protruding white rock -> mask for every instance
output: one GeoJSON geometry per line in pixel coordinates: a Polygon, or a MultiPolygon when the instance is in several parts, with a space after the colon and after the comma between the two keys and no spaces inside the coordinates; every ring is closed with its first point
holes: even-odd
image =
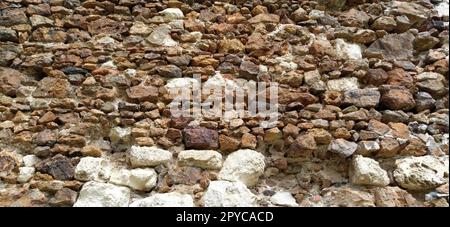
{"type": "Polygon", "coordinates": [[[127,142],[130,140],[131,136],[131,128],[130,128],[115,127],[110,130],[109,138],[110,137],[111,142],[115,143],[120,142],[127,142]]]}
{"type": "Polygon", "coordinates": [[[130,150],[129,157],[130,162],[133,168],[138,167],[149,167],[156,166],[162,164],[166,164],[171,160],[172,156],[171,152],[161,149],[154,147],[148,147],[132,146],[130,150]]]}
{"type": "Polygon", "coordinates": [[[436,10],[439,17],[449,17],[449,4],[448,0],[444,0],[444,1],[440,3],[436,6],[435,5],[435,10],[436,10]]]}
{"type": "Polygon", "coordinates": [[[148,36],[147,40],[151,43],[155,45],[170,47],[170,46],[174,46],[178,45],[178,42],[174,41],[170,35],[170,26],[168,25],[161,25],[157,27],[153,30],[153,32],[148,36]]]}
{"type": "Polygon", "coordinates": [[[33,167],[20,167],[19,169],[19,173],[17,179],[17,181],[21,183],[25,183],[29,181],[33,176],[35,172],[35,168],[33,167]]]}
{"type": "Polygon", "coordinates": [[[160,193],[154,194],[146,198],[137,200],[131,203],[129,207],[193,207],[194,205],[193,199],[191,195],[178,193],[179,192],[171,192],[169,193],[160,193]]]}
{"type": "Polygon", "coordinates": [[[110,163],[106,160],[101,158],[89,157],[85,157],[81,158],[75,169],[75,179],[82,181],[92,181],[105,182],[109,180],[111,173],[111,168],[110,163]]]}
{"type": "Polygon", "coordinates": [[[294,198],[290,192],[276,192],[270,199],[273,204],[281,206],[297,207],[298,205],[295,198],[294,198]]]}
{"type": "Polygon", "coordinates": [[[33,166],[41,161],[42,160],[35,155],[25,155],[22,160],[24,165],[24,166],[29,167],[35,167],[33,166]]]}
{"type": "Polygon", "coordinates": [[[396,160],[396,168],[393,173],[394,178],[397,183],[402,187],[406,189],[413,190],[426,190],[435,188],[448,182],[448,176],[449,172],[448,165],[448,157],[440,160],[436,157],[429,155],[425,156],[417,157],[409,157],[396,160]]]}
{"type": "Polygon", "coordinates": [[[352,166],[350,172],[350,177],[351,183],[361,185],[382,186],[387,186],[390,182],[387,172],[379,166],[379,163],[375,160],[361,156],[362,155],[356,155],[352,161],[352,166]]]}
{"type": "Polygon", "coordinates": [[[358,79],[355,77],[345,77],[341,78],[327,81],[327,85],[329,90],[340,91],[342,92],[359,88],[358,79]]]}
{"type": "Polygon", "coordinates": [[[147,168],[145,169],[134,169],[130,170],[126,169],[121,169],[113,170],[111,175],[110,182],[116,184],[126,186],[136,190],[147,191],[151,190],[152,188],[156,186],[157,179],[157,175],[154,169],[147,168]]]}
{"type": "Polygon", "coordinates": [[[193,78],[175,78],[168,80],[168,81],[165,86],[165,88],[169,90],[178,88],[189,89],[195,86],[199,87],[199,81],[193,78]]]}
{"type": "Polygon", "coordinates": [[[128,207],[130,200],[130,189],[126,187],[118,186],[113,184],[91,181],[84,184],[81,190],[78,198],[73,207],[128,207]]]}
{"type": "Polygon", "coordinates": [[[180,19],[184,18],[184,14],[183,13],[180,9],[176,8],[167,8],[160,12],[166,19],[171,20],[180,19]]]}
{"type": "Polygon", "coordinates": [[[335,46],[338,58],[345,59],[362,59],[362,50],[360,45],[351,43],[348,43],[342,39],[338,38],[340,39],[336,39],[335,42],[336,46],[335,46]]]}
{"type": "Polygon", "coordinates": [[[204,207],[250,207],[257,206],[257,202],[256,197],[243,183],[239,182],[217,181],[211,181],[208,188],[203,197],[204,207]]]}
{"type": "Polygon", "coordinates": [[[152,32],[151,28],[144,23],[140,21],[135,21],[130,29],[130,34],[135,35],[148,35],[152,32]]]}
{"type": "Polygon", "coordinates": [[[229,155],[225,161],[221,170],[218,177],[221,180],[235,181],[239,181],[243,182],[246,186],[254,186],[257,182],[259,177],[263,174],[265,166],[265,157],[260,153],[256,151],[248,149],[242,149],[234,152],[229,155]]]}
{"type": "Polygon", "coordinates": [[[206,169],[220,169],[222,166],[222,156],[219,152],[212,150],[182,150],[178,155],[179,164],[181,165],[198,167],[206,169]]]}

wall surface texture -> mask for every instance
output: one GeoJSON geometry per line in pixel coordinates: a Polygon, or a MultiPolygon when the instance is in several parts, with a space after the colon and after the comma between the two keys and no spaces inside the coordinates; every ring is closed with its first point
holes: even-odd
{"type": "MultiPolygon", "coordinates": [[[[238,0],[234,1],[70,0],[0,0],[0,206],[381,206],[448,206],[449,138],[448,82],[449,28],[448,0],[238,0]],[[206,101],[210,93],[204,93],[206,85],[220,87],[219,96],[229,86],[246,92],[254,82],[274,82],[277,93],[274,116],[278,118],[271,126],[260,124],[268,118],[230,111],[222,115],[206,111],[194,116],[177,116],[171,110],[176,90],[185,92],[180,99],[194,100],[191,91],[200,91],[200,100],[206,101]]],[[[250,93],[244,93],[244,107],[250,107],[250,93]]],[[[262,93],[261,100],[272,101],[268,93],[262,93]]]]}

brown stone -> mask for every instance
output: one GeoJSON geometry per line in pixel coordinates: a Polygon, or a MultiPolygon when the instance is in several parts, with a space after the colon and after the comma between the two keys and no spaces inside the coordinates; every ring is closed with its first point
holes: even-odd
{"type": "Polygon", "coordinates": [[[396,156],[398,152],[399,152],[401,148],[399,143],[396,139],[388,137],[384,137],[380,142],[380,148],[381,148],[377,154],[376,155],[377,157],[386,158],[390,158],[396,156]]]}
{"type": "Polygon", "coordinates": [[[184,129],[183,131],[184,137],[184,141],[186,148],[195,149],[217,149],[219,146],[219,140],[217,131],[215,130],[200,127],[198,128],[192,128],[184,129]]]}
{"type": "Polygon", "coordinates": [[[64,207],[72,206],[75,202],[77,197],[77,192],[68,188],[62,188],[62,189],[57,191],[54,196],[54,197],[49,200],[49,203],[51,206],[64,207]]]}
{"type": "Polygon", "coordinates": [[[159,93],[157,88],[153,86],[149,86],[139,85],[130,88],[126,90],[126,92],[129,98],[134,99],[136,99],[142,101],[149,101],[154,102],[158,99],[159,93]]]}
{"type": "Polygon", "coordinates": [[[392,110],[409,110],[414,108],[415,106],[415,102],[414,98],[408,89],[389,89],[388,91],[383,93],[381,97],[381,103],[386,107],[392,110]]]}
{"type": "Polygon", "coordinates": [[[47,159],[42,161],[36,165],[36,170],[42,173],[46,173],[51,175],[54,179],[59,180],[69,180],[73,178],[74,176],[74,168],[69,159],[66,157],[60,154],[59,154],[49,159],[47,159]]]}
{"type": "Polygon", "coordinates": [[[220,150],[223,152],[231,152],[236,150],[239,148],[240,142],[238,139],[224,135],[220,134],[222,135],[219,135],[220,150]]]}
{"type": "Polygon", "coordinates": [[[411,207],[418,206],[419,204],[417,200],[410,194],[406,191],[398,187],[393,187],[387,186],[389,187],[378,187],[371,190],[373,191],[375,198],[375,203],[377,207],[411,207]]]}
{"type": "Polygon", "coordinates": [[[307,157],[311,156],[314,151],[317,150],[317,147],[315,139],[312,134],[305,134],[297,137],[295,141],[290,146],[287,151],[287,155],[290,157],[307,157]]]}
{"type": "Polygon", "coordinates": [[[255,149],[257,145],[257,138],[253,135],[249,133],[245,133],[242,135],[241,142],[241,147],[244,148],[255,149]]]}
{"type": "Polygon", "coordinates": [[[43,123],[53,122],[57,118],[55,114],[54,113],[49,111],[50,112],[47,112],[37,121],[42,124],[43,123]]]}

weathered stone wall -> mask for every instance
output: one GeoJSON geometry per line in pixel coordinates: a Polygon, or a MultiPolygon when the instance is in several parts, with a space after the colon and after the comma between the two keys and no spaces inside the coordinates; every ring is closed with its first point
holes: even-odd
{"type": "Polygon", "coordinates": [[[375,0],[321,0],[299,1],[291,0],[215,1],[85,0],[1,0],[0,5],[0,206],[448,206],[448,137],[449,125],[448,102],[448,0],[379,1],[375,0]],[[218,85],[255,81],[278,82],[279,120],[274,128],[261,128],[259,118],[239,119],[172,117],[168,105],[173,97],[167,92],[171,88],[192,86],[193,75],[201,75],[202,81],[218,85]]]}

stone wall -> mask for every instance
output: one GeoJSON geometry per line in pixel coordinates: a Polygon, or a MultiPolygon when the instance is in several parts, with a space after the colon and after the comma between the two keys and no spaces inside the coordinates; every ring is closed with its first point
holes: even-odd
{"type": "Polygon", "coordinates": [[[1,0],[0,5],[0,206],[448,206],[448,139],[449,135],[448,80],[449,23],[448,0],[385,1],[381,0],[264,0],[244,1],[58,0],[1,0]],[[250,81],[278,82],[279,120],[273,128],[260,127],[261,118],[247,117],[228,120],[218,117],[174,117],[168,107],[174,97],[169,92],[173,87],[190,88],[193,75],[200,75],[202,81],[221,86],[227,83],[246,84],[250,81]]]}

